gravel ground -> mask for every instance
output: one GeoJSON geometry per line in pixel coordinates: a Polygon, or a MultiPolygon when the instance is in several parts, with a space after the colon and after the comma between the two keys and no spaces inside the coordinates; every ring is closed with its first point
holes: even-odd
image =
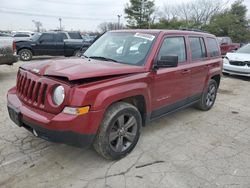
{"type": "Polygon", "coordinates": [[[238,187],[246,188],[250,187],[250,104],[249,100],[250,86],[250,79],[239,77],[223,77],[216,104],[210,112],[202,112],[193,108],[189,108],[178,112],[154,122],[149,126],[143,129],[141,137],[137,146],[133,152],[125,158],[119,161],[107,161],[97,155],[93,149],[84,150],[60,144],[51,143],[35,137],[24,129],[16,126],[9,119],[6,108],[6,91],[14,85],[17,69],[22,63],[20,62],[12,66],[0,66],[0,173],[0,187],[23,187],[27,188],[42,187],[145,187],[165,187],[174,188],[199,187],[203,188],[208,187],[214,188],[219,187],[238,187]]]}

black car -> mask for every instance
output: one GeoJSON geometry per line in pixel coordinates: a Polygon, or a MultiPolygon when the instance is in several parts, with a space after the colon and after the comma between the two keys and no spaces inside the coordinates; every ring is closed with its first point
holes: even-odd
{"type": "Polygon", "coordinates": [[[20,59],[24,61],[28,61],[32,59],[32,56],[48,55],[55,56],[59,56],[63,55],[67,57],[77,55],[81,49],[83,45],[83,39],[77,39],[73,38],[73,40],[70,36],[69,33],[65,32],[45,32],[43,33],[37,33],[29,39],[25,40],[17,40],[15,41],[16,45],[17,53],[19,55],[20,59]]]}

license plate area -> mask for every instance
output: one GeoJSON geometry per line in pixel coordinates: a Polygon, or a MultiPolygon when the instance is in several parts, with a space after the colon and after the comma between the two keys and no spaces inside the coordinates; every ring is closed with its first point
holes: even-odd
{"type": "Polygon", "coordinates": [[[11,119],[14,123],[20,127],[22,126],[21,115],[21,114],[20,110],[17,109],[13,107],[8,105],[8,112],[11,119]]]}

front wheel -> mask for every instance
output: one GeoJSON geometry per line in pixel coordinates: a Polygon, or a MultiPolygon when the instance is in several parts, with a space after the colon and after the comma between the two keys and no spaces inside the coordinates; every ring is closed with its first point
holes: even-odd
{"type": "Polygon", "coordinates": [[[122,102],[118,102],[109,107],[100,126],[98,133],[94,142],[94,147],[97,152],[105,158],[108,159],[116,160],[124,157],[132,151],[138,142],[142,125],[142,119],[140,113],[136,107],[128,103],[122,102]]]}
{"type": "Polygon", "coordinates": [[[79,50],[75,50],[74,52],[74,56],[79,57],[83,56],[82,55],[82,52],[79,50]]]}
{"type": "Polygon", "coordinates": [[[210,110],[213,106],[215,102],[217,94],[218,86],[217,82],[216,81],[212,79],[213,80],[210,80],[208,87],[204,93],[203,93],[201,98],[198,104],[197,105],[198,108],[204,111],[206,111],[210,110]]]}

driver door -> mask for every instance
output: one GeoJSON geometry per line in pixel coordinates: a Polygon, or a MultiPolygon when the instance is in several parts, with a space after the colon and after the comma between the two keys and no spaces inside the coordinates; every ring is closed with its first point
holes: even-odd
{"type": "Polygon", "coordinates": [[[56,44],[54,40],[54,34],[52,33],[43,33],[39,39],[36,45],[36,46],[33,47],[35,52],[36,52],[36,55],[57,55],[55,54],[56,50],[56,44]]]}
{"type": "Polygon", "coordinates": [[[153,111],[152,110],[151,118],[156,118],[183,106],[183,105],[187,104],[188,100],[189,91],[190,71],[188,67],[187,53],[186,49],[187,49],[185,37],[181,36],[168,36],[163,39],[161,47],[158,54],[157,59],[158,60],[163,56],[174,55],[178,55],[178,66],[169,68],[159,68],[154,74],[153,78],[154,78],[152,107],[153,111]]]}

